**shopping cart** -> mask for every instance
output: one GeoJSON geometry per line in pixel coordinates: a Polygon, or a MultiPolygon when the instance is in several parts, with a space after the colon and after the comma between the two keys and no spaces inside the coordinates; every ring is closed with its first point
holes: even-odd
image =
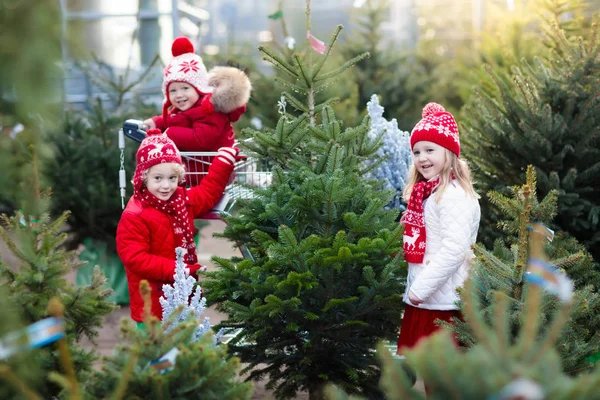
{"type": "MultiPolygon", "coordinates": [[[[250,198],[254,196],[253,188],[270,186],[272,179],[268,163],[264,160],[238,153],[234,167],[234,171],[220,201],[207,213],[196,218],[200,220],[208,220],[223,219],[223,217],[230,216],[238,200],[250,198]]],[[[146,137],[146,133],[142,121],[130,119],[125,122],[119,132],[120,164],[120,171],[119,176],[122,207],[125,207],[126,187],[126,176],[124,162],[125,136],[139,143],[146,137]]],[[[180,152],[186,168],[186,184],[196,187],[207,173],[211,163],[217,152],[180,152]]],[[[251,257],[245,246],[238,244],[243,257],[251,257]]]]}

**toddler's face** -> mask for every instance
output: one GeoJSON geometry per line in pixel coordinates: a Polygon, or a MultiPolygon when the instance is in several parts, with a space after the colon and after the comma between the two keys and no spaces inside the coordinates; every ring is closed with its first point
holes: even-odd
{"type": "Polygon", "coordinates": [[[184,82],[171,82],[168,87],[168,94],[171,104],[177,108],[181,111],[185,111],[191,108],[199,99],[199,95],[192,85],[184,82]]]}
{"type": "Polygon", "coordinates": [[[418,172],[423,176],[425,180],[430,180],[439,174],[442,170],[446,161],[446,149],[443,147],[435,143],[427,141],[418,141],[413,147],[413,162],[418,172]]]}
{"type": "Polygon", "coordinates": [[[168,201],[176,191],[179,181],[180,174],[179,171],[180,166],[175,163],[161,163],[150,168],[147,173],[146,186],[151,194],[161,200],[168,201]]]}

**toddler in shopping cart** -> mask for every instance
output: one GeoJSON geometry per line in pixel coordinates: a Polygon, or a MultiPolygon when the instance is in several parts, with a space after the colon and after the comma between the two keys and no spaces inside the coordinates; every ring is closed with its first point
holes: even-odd
{"type": "MultiPolygon", "coordinates": [[[[221,147],[233,147],[235,136],[232,123],[237,121],[245,111],[251,89],[251,83],[244,72],[234,67],[216,67],[207,72],[201,57],[194,53],[194,45],[185,37],[178,37],[173,41],[172,48],[173,58],[164,71],[162,90],[165,98],[161,115],[142,121],[148,129],[156,128],[165,132],[168,136],[182,152],[214,152],[221,147]]],[[[188,173],[188,185],[195,186],[207,171],[209,163],[196,162],[191,158],[184,159],[188,173]]]]}
{"type": "Polygon", "coordinates": [[[236,150],[229,147],[220,148],[205,177],[197,187],[185,188],[185,169],[179,152],[172,140],[158,130],[154,129],[148,131],[137,152],[136,157],[137,164],[133,179],[134,193],[123,212],[117,228],[116,242],[118,254],[124,265],[128,282],[131,310],[131,318],[139,324],[143,322],[143,302],[139,289],[141,280],[147,280],[151,288],[151,314],[162,320],[162,310],[159,300],[163,294],[162,287],[164,283],[173,283],[176,257],[175,248],[180,247],[185,248],[184,261],[188,266],[191,274],[195,274],[201,267],[198,263],[193,232],[193,218],[208,211],[220,200],[233,169],[236,150]]]}

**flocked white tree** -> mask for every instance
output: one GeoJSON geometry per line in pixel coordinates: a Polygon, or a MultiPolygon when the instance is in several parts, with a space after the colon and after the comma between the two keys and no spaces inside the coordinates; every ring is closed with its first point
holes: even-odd
{"type": "Polygon", "coordinates": [[[409,168],[412,163],[412,156],[410,146],[410,133],[399,129],[395,118],[388,122],[383,116],[384,108],[379,103],[377,95],[373,94],[370,101],[367,104],[367,109],[370,120],[370,129],[368,134],[371,139],[375,140],[381,136],[384,144],[378,149],[377,154],[385,159],[382,163],[373,170],[370,174],[372,178],[385,181],[384,188],[393,190],[396,193],[392,201],[388,206],[404,210],[404,205],[402,201],[402,192],[405,186],[409,168]]]}
{"type": "MultiPolygon", "coordinates": [[[[194,333],[192,340],[196,341],[207,332],[211,330],[209,318],[205,317],[202,323],[199,322],[201,316],[204,312],[206,307],[206,298],[202,296],[202,290],[195,278],[191,276],[183,261],[183,248],[176,248],[176,265],[173,285],[167,284],[163,285],[163,291],[164,295],[159,299],[163,310],[163,319],[166,320],[175,312],[179,311],[182,305],[182,311],[175,317],[174,322],[165,330],[168,332],[180,323],[188,319],[192,315],[199,324],[194,333]]],[[[215,336],[215,344],[223,334],[220,330],[215,336]]]]}

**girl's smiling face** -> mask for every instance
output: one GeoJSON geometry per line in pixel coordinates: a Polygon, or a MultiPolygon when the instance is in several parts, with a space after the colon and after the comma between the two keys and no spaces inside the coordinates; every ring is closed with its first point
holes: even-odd
{"type": "Polygon", "coordinates": [[[443,147],[435,143],[427,141],[418,141],[413,147],[413,161],[416,169],[427,181],[437,176],[442,170],[446,162],[446,149],[443,147]]]}
{"type": "Polygon", "coordinates": [[[174,163],[161,163],[152,167],[147,171],[146,186],[151,194],[158,198],[158,199],[166,201],[170,199],[177,189],[179,181],[179,177],[178,164],[174,163]]]}

